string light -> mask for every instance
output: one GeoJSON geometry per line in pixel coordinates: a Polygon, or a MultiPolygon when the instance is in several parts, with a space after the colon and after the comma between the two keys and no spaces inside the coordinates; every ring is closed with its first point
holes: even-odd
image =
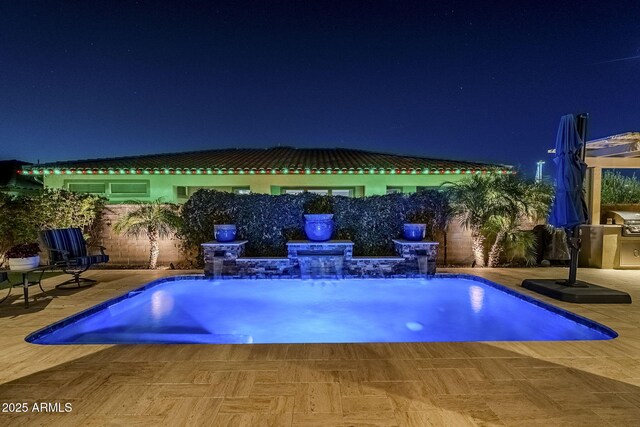
{"type": "MultiPolygon", "coordinates": [[[[219,175],[250,174],[303,174],[327,175],[336,174],[378,174],[382,175],[389,174],[409,174],[414,175],[425,174],[516,174],[516,171],[509,169],[435,169],[425,168],[421,169],[411,168],[407,169],[391,168],[328,168],[324,169],[308,168],[303,169],[299,168],[266,168],[251,168],[237,169],[215,168],[215,173],[219,175]]],[[[117,169],[109,168],[86,168],[40,169],[35,168],[31,169],[17,170],[17,174],[28,175],[66,175],[97,174],[124,175],[135,174],[139,175],[160,174],[176,174],[197,175],[206,174],[210,175],[214,173],[212,168],[166,168],[162,169],[154,168],[137,169],[133,168],[121,168],[117,169]]]]}

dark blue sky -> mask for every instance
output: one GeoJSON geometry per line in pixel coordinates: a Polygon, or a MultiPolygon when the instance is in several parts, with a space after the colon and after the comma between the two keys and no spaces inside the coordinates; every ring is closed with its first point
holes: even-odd
{"type": "Polygon", "coordinates": [[[640,55],[640,1],[385,2],[344,2],[226,2],[0,1],[0,158],[48,161],[228,147],[265,147],[280,144],[300,147],[341,146],[425,156],[502,162],[521,166],[524,173],[533,174],[536,159],[551,160],[545,149],[552,147],[561,114],[590,112],[589,138],[640,130],[640,58],[605,62],[640,55]]]}

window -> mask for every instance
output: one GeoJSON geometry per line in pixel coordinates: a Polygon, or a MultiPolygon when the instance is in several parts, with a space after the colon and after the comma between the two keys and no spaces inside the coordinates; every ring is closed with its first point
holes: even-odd
{"type": "Polygon", "coordinates": [[[434,190],[438,191],[442,191],[449,185],[438,185],[436,186],[418,186],[416,190],[419,192],[419,191],[434,190]]]}
{"type": "Polygon", "coordinates": [[[82,182],[77,183],[68,183],[67,187],[69,191],[80,193],[105,194],[106,192],[106,183],[100,182],[96,183],[82,182]]]}
{"type": "Polygon", "coordinates": [[[241,187],[219,186],[176,186],[175,191],[176,197],[182,201],[184,201],[192,196],[197,192],[201,190],[212,190],[226,192],[233,192],[237,194],[250,194],[250,190],[249,187],[241,187]]]}
{"type": "Polygon", "coordinates": [[[306,192],[321,195],[327,195],[340,196],[353,197],[355,192],[355,188],[326,188],[306,187],[301,188],[281,188],[281,194],[300,194],[306,192]]]}
{"type": "Polygon", "coordinates": [[[250,194],[251,192],[249,187],[234,187],[233,190],[234,193],[239,195],[243,195],[250,194]]]}
{"type": "Polygon", "coordinates": [[[141,196],[145,197],[149,195],[149,181],[78,181],[74,180],[72,181],[66,180],[64,186],[70,191],[81,193],[101,194],[112,197],[124,197],[141,196]]]}
{"type": "Polygon", "coordinates": [[[122,183],[118,182],[112,182],[111,184],[110,193],[113,195],[146,195],[148,190],[148,182],[126,182],[122,183]]]}
{"type": "Polygon", "coordinates": [[[331,192],[333,196],[340,196],[351,197],[352,195],[352,190],[348,189],[332,189],[331,192]]]}
{"type": "Polygon", "coordinates": [[[187,188],[186,186],[178,186],[176,189],[178,198],[186,198],[188,197],[187,188]]]}
{"type": "Polygon", "coordinates": [[[402,187],[387,187],[386,190],[386,194],[401,193],[402,193],[402,187]]]}

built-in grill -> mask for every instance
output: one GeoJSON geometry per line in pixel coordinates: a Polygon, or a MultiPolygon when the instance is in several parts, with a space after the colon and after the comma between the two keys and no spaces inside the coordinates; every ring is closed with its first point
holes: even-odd
{"type": "Polygon", "coordinates": [[[620,268],[640,268],[640,212],[626,211],[612,211],[607,214],[607,218],[612,218],[613,223],[621,226],[621,233],[618,242],[617,266],[620,268]]]}
{"type": "Polygon", "coordinates": [[[616,224],[622,225],[622,236],[640,236],[640,212],[626,211],[610,211],[607,216],[613,219],[613,223],[616,224]]]}

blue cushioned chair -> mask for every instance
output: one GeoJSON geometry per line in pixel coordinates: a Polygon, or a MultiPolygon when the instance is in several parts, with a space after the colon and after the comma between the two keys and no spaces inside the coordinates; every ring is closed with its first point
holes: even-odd
{"type": "Polygon", "coordinates": [[[100,255],[89,255],[88,248],[92,246],[87,245],[80,228],[67,228],[65,229],[54,229],[44,230],[40,232],[40,237],[49,253],[50,264],[60,266],[65,273],[73,275],[73,278],[56,286],[56,288],[67,288],[74,283],[78,287],[84,286],[80,283],[90,286],[97,281],[79,276],[94,264],[109,262],[109,256],[104,253],[105,247],[101,246],[94,246],[100,249],[100,255]]]}

